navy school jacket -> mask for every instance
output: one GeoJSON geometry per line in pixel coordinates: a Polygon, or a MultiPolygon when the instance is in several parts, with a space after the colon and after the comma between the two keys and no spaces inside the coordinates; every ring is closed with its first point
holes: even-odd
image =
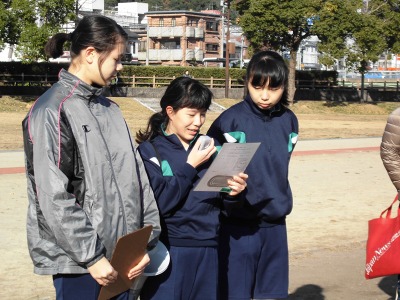
{"type": "Polygon", "coordinates": [[[230,197],[225,193],[192,191],[211,163],[211,159],[195,169],[186,162],[188,155],[196,141],[194,140],[187,151],[176,135],[156,136],[151,142],[147,141],[140,144],[138,148],[145,165],[161,216],[161,223],[162,227],[160,240],[167,245],[186,247],[194,247],[217,246],[221,207],[225,207],[227,211],[236,206],[241,206],[240,197],[230,197]]]}
{"type": "Polygon", "coordinates": [[[272,110],[264,112],[257,108],[248,95],[244,100],[236,104],[222,113],[212,124],[207,134],[215,139],[220,143],[229,142],[249,143],[254,142],[262,142],[245,172],[249,175],[243,207],[232,211],[228,219],[224,218],[225,221],[243,224],[256,224],[260,226],[270,226],[277,223],[283,223],[286,217],[292,210],[292,194],[288,178],[289,162],[298,137],[298,120],[294,113],[278,103],[272,110]]]}

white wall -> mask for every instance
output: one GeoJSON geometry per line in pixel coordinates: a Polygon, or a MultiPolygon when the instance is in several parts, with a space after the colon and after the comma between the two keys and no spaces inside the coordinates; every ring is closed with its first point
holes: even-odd
{"type": "Polygon", "coordinates": [[[136,2],[126,2],[124,3],[118,3],[118,15],[129,16],[138,17],[138,15],[148,12],[148,3],[136,2]]]}
{"type": "Polygon", "coordinates": [[[104,0],[79,0],[80,10],[85,11],[90,11],[97,10],[104,11],[104,0]]]}
{"type": "Polygon", "coordinates": [[[10,48],[10,45],[6,44],[4,49],[1,51],[0,52],[0,61],[19,61],[20,59],[16,57],[15,52],[16,51],[12,51],[14,50],[10,48]]]}

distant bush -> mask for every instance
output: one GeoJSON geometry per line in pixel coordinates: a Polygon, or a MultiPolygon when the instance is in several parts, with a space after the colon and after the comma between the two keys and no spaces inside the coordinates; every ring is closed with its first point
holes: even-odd
{"type": "MultiPolygon", "coordinates": [[[[195,78],[225,78],[225,68],[209,67],[191,67],[169,66],[160,66],[124,65],[123,69],[120,73],[121,76],[131,76],[135,75],[139,77],[150,77],[154,75],[157,77],[178,77],[183,75],[186,70],[195,78]]],[[[19,75],[23,73],[27,75],[46,75],[57,75],[61,68],[68,68],[68,63],[51,63],[47,62],[39,63],[33,63],[29,64],[18,62],[0,62],[0,75],[19,75]]],[[[336,71],[322,71],[316,70],[304,71],[296,70],[296,80],[306,81],[310,81],[314,80],[323,82],[329,81],[336,84],[338,75],[336,71]]],[[[246,69],[230,68],[229,73],[230,77],[240,82],[244,82],[246,71],[246,69]]]]}
{"type": "Polygon", "coordinates": [[[22,73],[27,74],[42,74],[57,75],[61,68],[68,68],[68,64],[64,63],[48,63],[50,62],[36,63],[29,64],[18,62],[0,62],[0,74],[17,75],[22,73]]]}

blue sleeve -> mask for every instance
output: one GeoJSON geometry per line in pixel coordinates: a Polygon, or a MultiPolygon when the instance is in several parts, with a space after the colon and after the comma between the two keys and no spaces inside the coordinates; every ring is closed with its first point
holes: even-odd
{"type": "Polygon", "coordinates": [[[218,117],[211,125],[207,133],[207,135],[213,138],[221,145],[225,142],[225,139],[223,135],[223,131],[222,131],[220,122],[221,118],[222,117],[218,117]]]}
{"type": "Polygon", "coordinates": [[[243,206],[245,199],[246,190],[235,196],[231,196],[227,194],[223,193],[221,193],[222,195],[223,209],[229,217],[231,211],[236,209],[240,209],[243,206]]]}
{"type": "Polygon", "coordinates": [[[173,176],[164,176],[154,149],[150,142],[145,142],[139,145],[139,151],[144,163],[158,206],[161,216],[167,216],[171,214],[180,207],[187,198],[188,194],[193,186],[193,182],[197,174],[197,171],[194,167],[187,163],[183,165],[182,169],[174,170],[173,176]]]}

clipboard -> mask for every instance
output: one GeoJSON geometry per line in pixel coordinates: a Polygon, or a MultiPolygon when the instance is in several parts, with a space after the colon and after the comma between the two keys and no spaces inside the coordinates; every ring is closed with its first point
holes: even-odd
{"type": "Polygon", "coordinates": [[[140,261],[146,253],[147,246],[152,230],[152,226],[150,225],[122,237],[118,239],[117,243],[110,262],[113,267],[118,273],[117,281],[107,286],[102,286],[97,300],[107,300],[129,289],[137,278],[129,281],[128,274],[129,270],[139,263],[140,261]]]}
{"type": "Polygon", "coordinates": [[[230,189],[227,186],[227,180],[233,176],[241,172],[244,172],[260,145],[258,141],[257,143],[224,143],[220,151],[204,175],[197,184],[194,189],[194,191],[204,191],[225,192],[229,193],[230,189]]]}

